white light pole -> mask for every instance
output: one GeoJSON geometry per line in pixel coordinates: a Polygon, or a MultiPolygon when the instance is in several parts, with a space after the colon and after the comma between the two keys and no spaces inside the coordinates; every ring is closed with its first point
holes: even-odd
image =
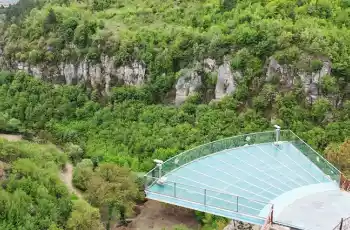
{"type": "Polygon", "coordinates": [[[156,159],[153,161],[157,164],[159,171],[158,178],[160,179],[162,176],[162,164],[165,163],[161,160],[156,159]]]}
{"type": "Polygon", "coordinates": [[[274,125],[275,129],[276,127],[275,133],[276,131],[276,144],[278,144],[280,137],[280,131],[281,127],[277,125],[274,125]]]}

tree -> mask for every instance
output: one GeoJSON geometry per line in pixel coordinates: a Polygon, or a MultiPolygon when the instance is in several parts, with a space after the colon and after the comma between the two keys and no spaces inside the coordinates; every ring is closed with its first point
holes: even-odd
{"type": "Polygon", "coordinates": [[[86,201],[80,199],[80,200],[73,201],[73,209],[70,217],[68,220],[67,225],[67,229],[70,230],[92,230],[90,229],[98,230],[102,230],[104,229],[102,224],[100,221],[100,214],[98,209],[96,208],[91,207],[86,201]]]}
{"type": "Polygon", "coordinates": [[[72,181],[74,185],[74,186],[83,191],[85,191],[88,189],[90,182],[91,178],[93,175],[93,164],[91,160],[89,159],[84,159],[82,162],[78,163],[74,169],[73,177],[72,181]]]}
{"type": "Polygon", "coordinates": [[[80,161],[83,157],[84,154],[83,149],[79,146],[72,143],[68,143],[65,149],[65,150],[68,154],[69,157],[73,164],[75,164],[80,161]]]}
{"type": "Polygon", "coordinates": [[[338,84],[337,83],[335,78],[329,75],[325,75],[321,80],[321,89],[322,91],[325,95],[329,94],[333,94],[338,92],[339,88],[338,84]]]}
{"type": "Polygon", "coordinates": [[[325,150],[326,156],[326,158],[332,163],[341,171],[345,174],[345,175],[350,176],[350,138],[340,145],[335,143],[330,144],[325,150]]]}
{"type": "Polygon", "coordinates": [[[135,183],[136,179],[133,176],[128,169],[119,167],[113,164],[102,164],[96,171],[96,175],[92,177],[87,192],[87,197],[90,202],[95,206],[100,207],[100,209],[106,209],[108,213],[107,216],[107,229],[110,229],[110,223],[116,212],[119,214],[120,221],[125,224],[126,222],[126,214],[131,212],[134,205],[135,200],[138,196],[138,192],[139,193],[137,184],[135,183]]]}
{"type": "Polygon", "coordinates": [[[48,13],[47,17],[45,18],[44,25],[43,24],[45,33],[48,33],[53,27],[57,22],[56,14],[55,13],[53,9],[51,8],[48,13]]]}
{"type": "Polygon", "coordinates": [[[236,5],[236,0],[220,0],[221,2],[221,9],[224,11],[229,11],[233,9],[236,5]]]}
{"type": "Polygon", "coordinates": [[[318,98],[314,103],[312,106],[311,112],[313,117],[315,121],[320,122],[322,122],[324,118],[325,118],[327,114],[330,110],[331,108],[331,104],[328,99],[324,98],[318,98]]]}

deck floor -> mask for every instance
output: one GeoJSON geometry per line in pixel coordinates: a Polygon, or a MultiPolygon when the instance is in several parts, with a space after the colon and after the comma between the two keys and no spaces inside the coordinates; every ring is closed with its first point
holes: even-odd
{"type": "MultiPolygon", "coordinates": [[[[265,143],[240,147],[219,152],[193,161],[174,170],[166,175],[167,181],[161,185],[154,183],[146,192],[148,198],[157,200],[222,216],[255,224],[262,224],[268,215],[272,201],[289,202],[299,198],[294,191],[299,191],[300,194],[307,191],[318,192],[313,185],[322,184],[327,185],[332,184],[335,190],[337,189],[336,183],[329,178],[291,143],[283,142],[277,146],[273,143],[265,143]],[[277,199],[283,195],[285,199],[277,199]]],[[[288,205],[274,204],[283,207],[288,205]]]]}

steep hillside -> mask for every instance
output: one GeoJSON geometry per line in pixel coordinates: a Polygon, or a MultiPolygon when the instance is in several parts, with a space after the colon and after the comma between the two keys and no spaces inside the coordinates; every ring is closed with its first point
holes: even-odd
{"type": "Polygon", "coordinates": [[[67,155],[57,150],[55,146],[51,145],[35,144],[24,141],[14,142],[8,142],[0,137],[0,229],[12,230],[21,229],[26,229],[30,230],[39,229],[48,229],[52,230],[69,229],[76,229],[87,223],[97,228],[102,227],[99,214],[98,209],[93,208],[87,203],[83,201],[76,201],[72,200],[65,186],[59,179],[58,174],[59,170],[67,159],[67,155]]]}
{"type": "Polygon", "coordinates": [[[242,99],[258,94],[266,81],[272,83],[282,90],[288,90],[292,87],[300,87],[309,101],[313,101],[321,95],[329,96],[335,105],[340,105],[349,94],[349,54],[350,34],[349,25],[350,3],[346,0],[259,0],[189,0],[185,1],[155,0],[114,0],[70,1],[61,0],[41,1],[23,1],[9,9],[2,30],[0,43],[3,68],[18,69],[23,70],[52,82],[72,84],[81,82],[101,92],[109,92],[113,85],[139,85],[151,84],[161,100],[175,88],[176,94],[175,102],[179,104],[195,92],[200,92],[205,100],[220,99],[224,96],[236,92],[242,99]]]}
{"type": "MultiPolygon", "coordinates": [[[[67,158],[55,160],[56,151],[32,150],[40,147],[25,142],[15,145],[0,140],[0,210],[6,210],[6,216],[0,214],[0,229],[18,229],[20,225],[29,225],[28,229],[101,229],[101,221],[108,230],[116,222],[124,223],[131,214],[136,201],[142,199],[136,179],[130,171],[143,172],[154,167],[153,159],[166,159],[192,147],[228,136],[271,129],[273,124],[279,124],[285,129],[291,129],[345,172],[350,173],[348,145],[350,130],[350,0],[345,0],[20,0],[17,4],[5,9],[0,7],[0,132],[14,133],[62,144],[75,167],[72,181],[89,203],[70,201],[67,190],[53,173],[67,158]],[[22,208],[19,213],[10,205],[12,201],[22,208]],[[93,219],[93,228],[88,220],[93,219]]],[[[197,212],[204,229],[222,229],[228,220],[197,212]]]]}

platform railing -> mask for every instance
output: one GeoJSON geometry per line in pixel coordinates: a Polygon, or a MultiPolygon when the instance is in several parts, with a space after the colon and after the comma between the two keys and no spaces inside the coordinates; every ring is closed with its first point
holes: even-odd
{"type": "MultiPolygon", "coordinates": [[[[158,175],[165,175],[189,163],[208,156],[215,153],[230,149],[238,148],[247,145],[252,145],[264,143],[271,143],[276,141],[276,131],[268,131],[266,132],[262,132],[240,135],[219,140],[198,146],[183,152],[169,159],[162,164],[162,168],[160,174],[158,168],[155,168],[145,175],[150,176],[155,176],[155,171],[158,175]]],[[[279,134],[279,141],[287,141],[292,143],[294,147],[298,149],[301,152],[328,177],[332,180],[340,184],[340,178],[341,172],[316,151],[290,130],[281,130],[279,134]]]]}
{"type": "Polygon", "coordinates": [[[237,148],[246,145],[250,145],[270,142],[274,142],[276,138],[275,131],[269,131],[267,132],[263,132],[247,134],[231,137],[204,144],[183,152],[171,158],[163,163],[162,168],[162,174],[164,175],[178,168],[191,162],[205,157],[214,153],[229,149],[237,148]]]}
{"type": "Polygon", "coordinates": [[[273,221],[274,207],[273,204],[270,210],[269,214],[266,219],[263,226],[259,229],[262,230],[270,230],[271,226],[272,228],[273,221]]]}
{"type": "Polygon", "coordinates": [[[158,183],[160,183],[158,177],[153,177],[145,175],[145,193],[155,194],[188,202],[201,205],[204,207],[208,207],[240,214],[258,219],[262,221],[267,217],[259,216],[261,209],[266,207],[271,211],[273,204],[257,200],[251,199],[246,198],[241,196],[223,191],[213,189],[199,188],[199,187],[172,181],[165,181],[161,182],[161,186],[153,186],[158,183]],[[160,190],[155,189],[156,187],[160,188],[160,190]],[[188,197],[192,197],[189,201],[188,197]],[[252,215],[253,212],[257,215],[252,215]]]}
{"type": "Polygon", "coordinates": [[[290,130],[287,137],[285,141],[289,141],[315,165],[330,179],[334,181],[338,184],[340,184],[341,176],[341,172],[327,160],[316,151],[309,145],[302,140],[301,138],[291,131],[290,130]]]}
{"type": "Polygon", "coordinates": [[[350,228],[350,217],[346,218],[341,218],[340,223],[332,230],[349,230],[350,228]]]}
{"type": "MultiPolygon", "coordinates": [[[[246,215],[261,220],[267,218],[259,217],[259,208],[263,202],[250,200],[247,198],[227,193],[220,191],[210,190],[189,185],[170,181],[167,180],[167,174],[184,166],[194,161],[199,160],[213,154],[230,149],[239,148],[248,145],[253,145],[265,143],[289,142],[294,147],[303,154],[306,158],[310,160],[310,167],[316,167],[325,175],[324,178],[328,177],[327,181],[332,180],[349,190],[350,180],[345,180],[340,171],[294,133],[289,130],[281,130],[278,134],[274,131],[263,132],[240,135],[219,140],[199,146],[183,152],[173,157],[161,164],[161,168],[156,167],[145,175],[145,189],[146,193],[152,193],[196,204],[246,215]],[[155,183],[162,183],[167,186],[154,186],[163,188],[159,190],[152,188],[155,183]],[[196,193],[195,196],[187,194],[189,193],[196,193]],[[257,216],[252,216],[253,212],[257,216]],[[164,181],[161,180],[164,175],[164,181]],[[275,141],[277,136],[278,142],[275,141]],[[190,196],[192,200],[188,200],[190,196]]],[[[265,205],[272,205],[265,202],[265,205]]]]}

